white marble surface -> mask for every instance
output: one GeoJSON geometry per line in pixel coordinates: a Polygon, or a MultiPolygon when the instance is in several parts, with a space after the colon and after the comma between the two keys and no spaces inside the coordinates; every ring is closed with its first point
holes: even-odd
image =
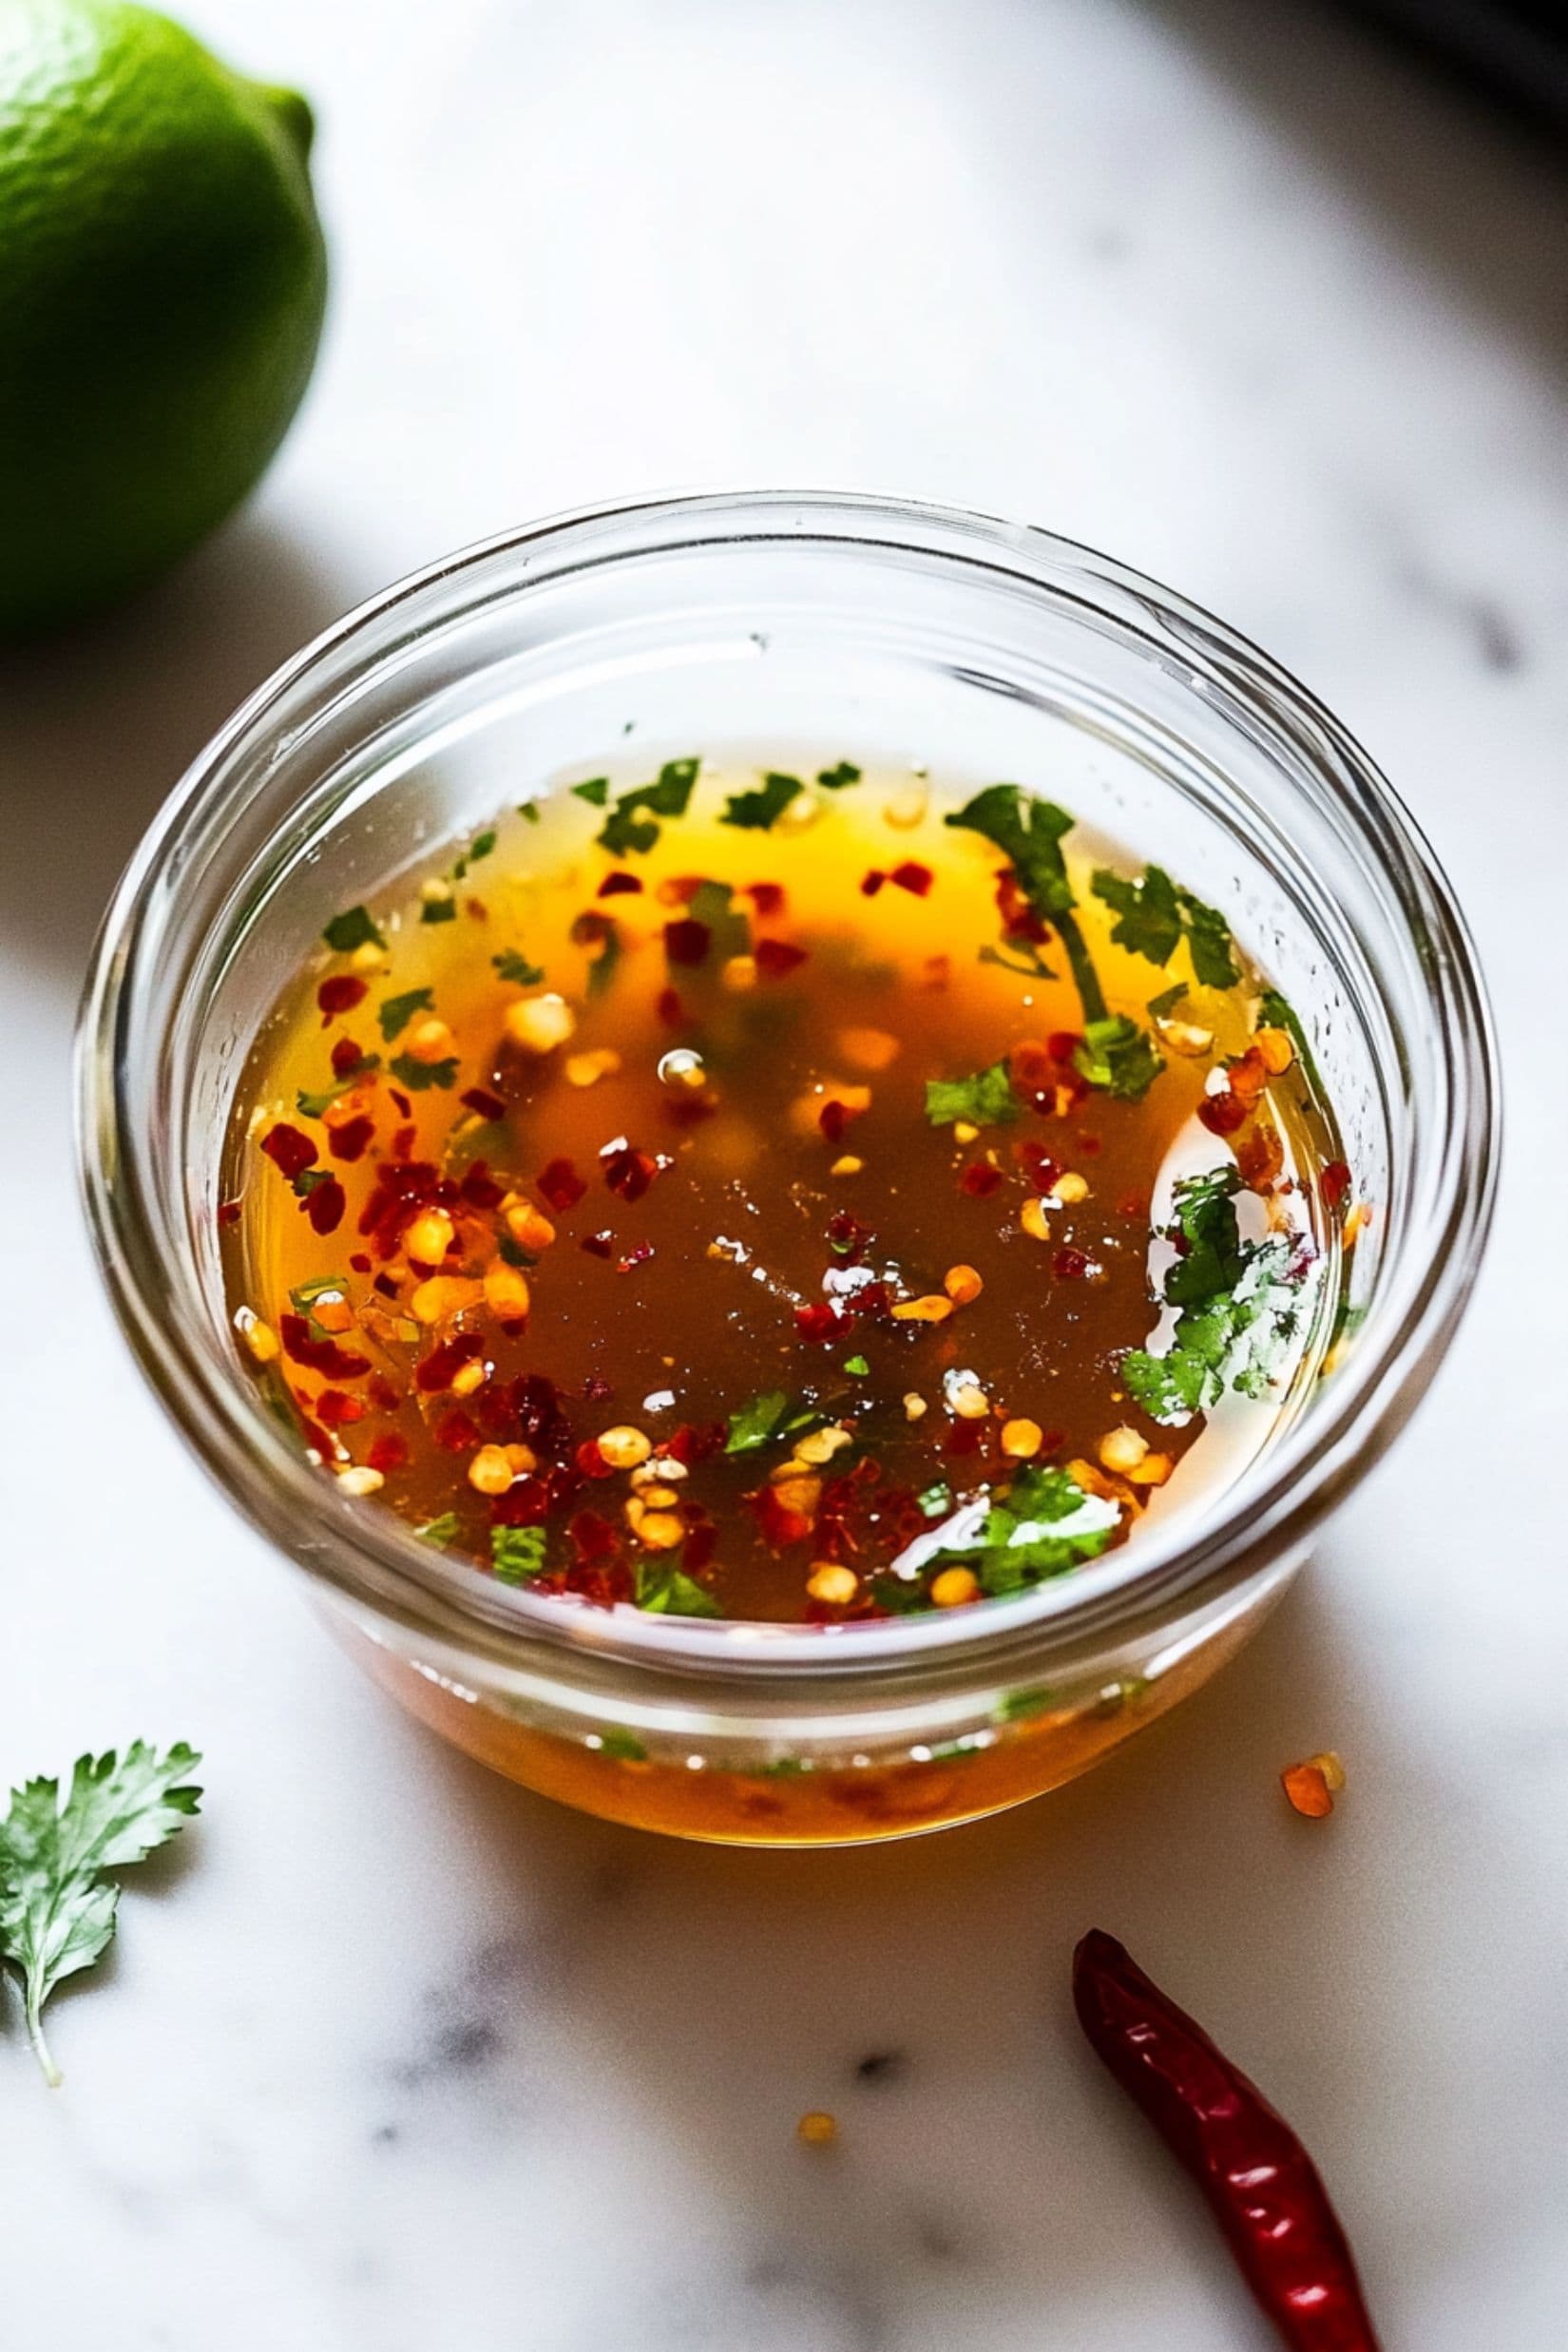
{"type": "Polygon", "coordinates": [[[1066,2004],[1068,1949],[1092,1921],[1120,1931],[1299,2120],[1350,2218],[1391,2352],[1534,2352],[1562,2341],[1568,2214],[1568,1611],[1560,1519],[1567,1398],[1556,1292],[1564,1147],[1559,908],[1568,847],[1568,182],[1560,166],[1324,14],[1239,0],[194,0],[187,13],[239,62],[313,92],[337,278],[329,341],[308,411],[261,497],[188,571],[121,621],[0,669],[0,954],[8,1117],[0,1163],[6,1547],[0,1770],[14,1777],[140,1731],[204,1746],[211,1810],[178,1860],[128,1897],[113,1971],[56,2012],[65,2091],[45,2094],[16,2036],[0,2040],[0,2339],[16,2352],[1208,2352],[1266,2342],[1200,2211],[1079,2047],[1066,2004]],[[907,1848],[794,1859],[686,1849],[578,1819],[489,1780],[397,1718],[320,1636],[293,1583],[201,1480],[144,1393],[99,1300],[72,1195],[66,1065],[74,1000],[97,911],[143,821],[231,701],[321,622],[394,573],[507,522],[610,491],[723,478],[907,488],[1049,522],[1182,584],[1290,660],[1377,750],[1457,872],[1491,974],[1512,1063],[1511,1138],[1500,1225],[1482,1295],[1419,1425],[1339,1521],[1311,1576],[1238,1668],[1091,1781],[1012,1817],[907,1848]],[[1347,1754],[1351,1788],[1321,1830],[1284,1812],[1275,1769],[1321,1743],[1347,1754]],[[815,2104],[839,2112],[843,2145],[824,2160],[795,2147],[794,2117],[815,2104]]]}

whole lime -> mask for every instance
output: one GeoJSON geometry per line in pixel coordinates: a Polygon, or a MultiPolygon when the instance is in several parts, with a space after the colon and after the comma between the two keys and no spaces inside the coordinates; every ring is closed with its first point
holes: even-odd
{"type": "Polygon", "coordinates": [[[307,169],[313,117],[302,97],[240,78],[168,18],[123,0],[0,0],[0,634],[48,625],[110,602],[171,564],[214,526],[256,482],[284,433],[311,374],[325,304],[326,258],[307,169]]]}

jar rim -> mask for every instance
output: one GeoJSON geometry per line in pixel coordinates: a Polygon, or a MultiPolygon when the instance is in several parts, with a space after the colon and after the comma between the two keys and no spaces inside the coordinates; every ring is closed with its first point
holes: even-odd
{"type": "MultiPolygon", "coordinates": [[[[1049,531],[948,507],[868,493],[727,488],[584,506],[484,540],[398,580],[333,624],[261,683],[200,754],[148,829],[105,913],[84,996],[77,1045],[79,1168],[88,1220],[112,1303],[147,1377],[216,1481],[300,1566],[348,1598],[411,1630],[523,1668],[683,1675],[693,1681],[939,1681],[1043,1656],[1095,1633],[1130,1633],[1173,1602],[1226,1591],[1307,1537],[1390,1444],[1426,1386],[1466,1303],[1484,1247],[1497,1188],[1500,1072],[1492,1023],[1471,940],[1450,887],[1420,829],[1369,757],[1307,689],[1228,624],[1134,569],[1049,531]],[[341,1495],[276,1431],[257,1427],[235,1370],[196,1337],[202,1316],[180,1312],[180,1233],[128,1095],[133,1054],[149,1043],[138,994],[155,942],[154,906],[242,748],[265,741],[285,701],[305,686],[372,677],[407,643],[488,602],[497,565],[521,558],[523,573],[499,588],[506,602],[583,561],[606,532],[661,529],[660,550],[778,540],[953,556],[1045,593],[1067,579],[1089,606],[1177,637],[1189,669],[1214,663],[1270,728],[1313,747],[1317,778],[1388,887],[1419,951],[1448,1100],[1428,1139],[1435,1157],[1427,1210],[1400,1239],[1402,1281],[1394,1301],[1374,1299],[1354,1349],[1307,1412],[1175,1538],[1146,1529],[1138,1546],[986,1607],[836,1628],[638,1616],[500,1586],[425,1545],[396,1517],[341,1495]]],[[[633,550],[599,545],[591,560],[610,563],[633,550]]]]}

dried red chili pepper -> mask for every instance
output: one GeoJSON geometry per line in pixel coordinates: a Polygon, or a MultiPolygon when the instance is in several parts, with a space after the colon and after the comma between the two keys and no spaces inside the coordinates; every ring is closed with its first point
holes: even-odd
{"type": "Polygon", "coordinates": [[[1288,2125],[1196,2024],[1154,1985],[1115,1938],[1094,1929],[1077,1945],[1072,1988],[1079,2019],[1093,2048],[1201,2188],[1254,2295],[1292,2352],[1379,2352],[1348,2242],[1310,2158],[1288,2125]]]}

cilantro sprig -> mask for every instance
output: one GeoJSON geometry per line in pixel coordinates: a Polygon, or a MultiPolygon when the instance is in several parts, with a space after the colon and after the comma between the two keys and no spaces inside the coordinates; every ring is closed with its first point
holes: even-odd
{"type": "Polygon", "coordinates": [[[724,1453],[731,1455],[749,1453],[788,1435],[797,1435],[817,1423],[822,1416],[810,1407],[794,1408],[786,1392],[778,1390],[761,1393],[729,1415],[724,1453]]]}
{"type": "Polygon", "coordinates": [[[1145,1034],[1124,1015],[1112,1015],[1076,912],[1078,901],[1061,845],[1075,819],[1057,804],[1027,794],[1015,783],[990,786],[944,820],[947,826],[977,832],[1003,851],[1031,908],[1055,930],[1065,951],[1084,1017],[1084,1042],[1077,1056],[1077,1068],[1092,1084],[1130,1099],[1139,1099],[1165,1065],[1145,1034]]]}
{"type": "Polygon", "coordinates": [[[639,1562],[636,1574],[635,1601],[638,1608],[647,1613],[678,1615],[694,1617],[716,1618],[723,1615],[718,1605],[698,1581],[669,1562],[639,1562]]]}
{"type": "Polygon", "coordinates": [[[1235,985],[1241,975],[1233,957],[1230,932],[1222,914],[1173,881],[1163,869],[1150,864],[1140,879],[1134,880],[1102,868],[1092,875],[1092,891],[1118,915],[1110,936],[1117,943],[1159,966],[1166,966],[1183,940],[1187,943],[1198,983],[1220,989],[1235,985]]]}
{"type": "Polygon", "coordinates": [[[201,1758],[188,1744],[177,1743],[161,1757],[148,1744],[137,1740],[119,1757],[112,1751],[78,1759],[63,1802],[57,1780],[40,1777],[12,1791],[9,1815],[0,1826],[0,1956],[19,1979],[29,2038],[48,2084],[62,2080],[42,2032],[42,2010],[59,1982],[96,1964],[114,1936],[120,1888],[105,1872],[137,1864],[173,1836],[198,1812],[201,1790],[187,1779],[201,1758]]]}
{"type": "Polygon", "coordinates": [[[1214,1406],[1228,1389],[1257,1399],[1267,1394],[1302,1323],[1305,1272],[1291,1242],[1278,1234],[1257,1242],[1241,1237],[1234,1205],[1241,1178],[1229,1165],[1180,1181],[1176,1188],[1173,1218],[1165,1233],[1180,1249],[1164,1276],[1161,1296],[1179,1311],[1171,1343],[1163,1353],[1133,1349],[1122,1358],[1121,1374],[1128,1394],[1157,1422],[1171,1424],[1214,1406]]]}

